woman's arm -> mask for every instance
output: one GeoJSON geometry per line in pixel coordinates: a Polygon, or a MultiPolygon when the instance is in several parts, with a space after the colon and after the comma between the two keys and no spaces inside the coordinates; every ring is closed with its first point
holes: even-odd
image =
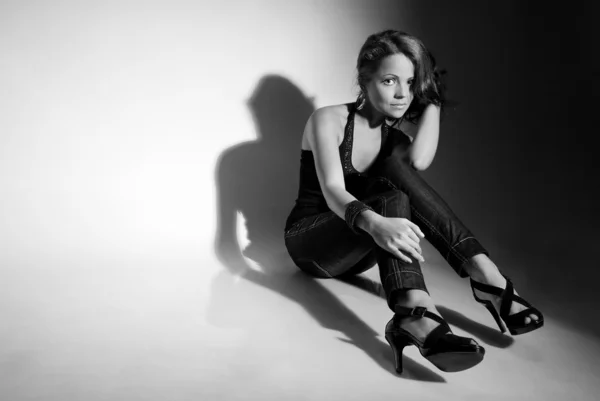
{"type": "MultiPolygon", "coordinates": [[[[340,218],[345,219],[345,211],[348,204],[357,199],[346,190],[342,166],[339,154],[339,146],[337,142],[339,130],[344,128],[344,117],[336,106],[331,106],[318,109],[310,116],[305,129],[305,134],[313,153],[317,175],[324,196],[328,206],[340,218]]],[[[373,225],[381,216],[373,211],[365,210],[355,219],[358,227],[370,233],[373,225]]]]}
{"type": "MultiPolygon", "coordinates": [[[[328,206],[340,218],[345,219],[345,212],[348,204],[356,199],[353,195],[346,191],[342,165],[339,154],[339,146],[337,142],[338,134],[344,126],[340,108],[332,106],[316,110],[310,117],[305,129],[305,134],[313,154],[319,183],[328,206]]],[[[400,251],[402,250],[419,260],[423,261],[419,244],[419,236],[423,237],[423,233],[415,224],[404,218],[387,218],[371,210],[363,210],[356,219],[356,225],[372,236],[374,240],[379,246],[401,259],[411,263],[410,259],[400,251]]]]}
{"type": "Polygon", "coordinates": [[[337,139],[339,135],[339,130],[344,128],[338,110],[335,105],[318,109],[312,114],[307,123],[305,130],[305,134],[313,153],[317,175],[324,196],[328,206],[335,214],[344,220],[346,206],[357,198],[346,192],[342,165],[340,160],[337,139]]]}
{"type": "Polygon", "coordinates": [[[437,105],[429,104],[424,111],[416,125],[416,129],[414,132],[414,139],[408,149],[408,156],[410,164],[417,170],[421,171],[427,169],[433,161],[437,148],[439,138],[440,118],[440,109],[437,105]]]}

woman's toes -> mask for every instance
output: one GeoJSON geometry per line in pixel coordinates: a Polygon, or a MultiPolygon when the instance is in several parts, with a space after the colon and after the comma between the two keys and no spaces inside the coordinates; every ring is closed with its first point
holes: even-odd
{"type": "Polygon", "coordinates": [[[532,322],[533,321],[537,322],[539,319],[537,315],[533,314],[532,314],[528,316],[524,319],[526,325],[532,322]]]}

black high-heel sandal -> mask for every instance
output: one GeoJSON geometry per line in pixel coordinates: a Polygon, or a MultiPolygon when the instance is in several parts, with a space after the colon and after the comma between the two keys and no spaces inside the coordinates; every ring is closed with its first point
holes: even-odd
{"type": "Polygon", "coordinates": [[[486,350],[473,339],[454,335],[444,319],[422,307],[411,308],[396,306],[394,317],[386,324],[385,337],[392,349],[394,354],[396,372],[403,373],[402,358],[403,349],[409,345],[417,346],[422,356],[424,357],[439,369],[445,372],[456,372],[468,369],[481,362],[486,350]],[[427,317],[441,323],[428,334],[423,342],[404,329],[399,326],[400,318],[410,316],[420,318],[427,317]]]}
{"type": "Polygon", "coordinates": [[[505,289],[481,283],[470,279],[471,288],[476,301],[484,305],[494,318],[501,332],[505,333],[507,328],[512,335],[517,335],[526,333],[537,329],[543,326],[544,320],[543,314],[536,308],[527,301],[514,293],[514,287],[512,282],[508,276],[502,274],[507,282],[505,289]],[[495,308],[491,300],[481,299],[475,293],[475,289],[487,293],[501,297],[500,314],[495,308]],[[509,316],[511,303],[515,301],[527,307],[528,308],[509,316]],[[524,323],[526,317],[532,313],[538,316],[538,320],[533,320],[528,324],[524,323]]]}

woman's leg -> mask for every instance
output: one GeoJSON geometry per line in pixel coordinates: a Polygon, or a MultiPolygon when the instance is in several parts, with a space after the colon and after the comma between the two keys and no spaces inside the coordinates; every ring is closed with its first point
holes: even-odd
{"type": "MultiPolygon", "coordinates": [[[[361,273],[378,263],[381,281],[386,296],[388,307],[394,312],[396,306],[413,307],[420,306],[435,314],[441,316],[427,289],[419,263],[415,258],[411,264],[403,261],[376,245],[367,233],[356,234],[349,230],[345,222],[332,212],[328,212],[303,220],[286,232],[285,240],[289,253],[298,267],[311,275],[322,278],[328,278],[361,273]]],[[[402,217],[410,219],[410,207],[408,195],[399,190],[389,190],[389,183],[376,182],[369,188],[388,191],[361,200],[373,208],[375,212],[386,217],[402,217]]],[[[422,340],[440,324],[432,319],[405,318],[401,320],[400,326],[422,340]]]]}
{"type": "MultiPolygon", "coordinates": [[[[367,254],[374,252],[380,271],[381,279],[390,309],[395,313],[391,320],[386,324],[385,337],[394,352],[397,372],[402,372],[402,353],[405,346],[413,344],[418,347],[422,355],[441,369],[449,371],[463,370],[473,366],[481,361],[484,351],[473,339],[454,335],[437,310],[427,290],[419,263],[416,259],[411,258],[411,263],[404,262],[377,245],[367,232],[355,233],[348,228],[345,221],[332,212],[328,212],[302,220],[285,232],[286,246],[294,262],[303,270],[318,277],[335,277],[351,271],[358,271],[370,263],[367,254]]],[[[397,190],[393,190],[361,200],[382,216],[410,218],[410,205],[406,194],[397,190]]]]}
{"type": "MultiPolygon", "coordinates": [[[[295,264],[301,269],[314,276],[324,278],[336,277],[351,272],[355,274],[366,269],[369,264],[377,262],[382,283],[390,309],[394,310],[398,291],[413,289],[428,293],[418,261],[413,259],[412,263],[403,262],[378,246],[368,234],[364,233],[357,235],[350,230],[344,221],[331,211],[302,220],[285,233],[286,246],[295,264]]],[[[360,199],[373,208],[375,212],[387,217],[401,217],[410,218],[410,207],[407,195],[400,191],[393,190],[360,199]]]]}
{"type": "MultiPolygon", "coordinates": [[[[380,180],[401,190],[409,195],[412,219],[425,233],[425,237],[441,254],[461,278],[471,276],[474,280],[501,288],[507,285],[500,269],[490,260],[488,252],[454,213],[444,200],[424,180],[415,170],[402,160],[400,154],[393,151],[390,155],[374,166],[371,175],[379,176],[380,180]]],[[[491,300],[499,311],[502,298],[478,292],[478,297],[491,300]]],[[[510,314],[514,314],[526,308],[519,303],[513,302],[510,307],[510,314]]],[[[525,318],[525,324],[540,318],[535,314],[531,314],[525,318]]]]}
{"type": "Polygon", "coordinates": [[[375,165],[370,174],[375,176],[409,195],[412,219],[421,229],[425,233],[425,237],[441,254],[460,277],[467,277],[468,273],[464,269],[465,265],[473,256],[481,254],[489,255],[488,251],[484,248],[465,225],[461,221],[437,192],[426,183],[424,179],[397,154],[393,153],[375,165]]]}

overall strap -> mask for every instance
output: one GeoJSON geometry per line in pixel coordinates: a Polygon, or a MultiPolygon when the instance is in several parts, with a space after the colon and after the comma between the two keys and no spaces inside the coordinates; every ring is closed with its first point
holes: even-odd
{"type": "Polygon", "coordinates": [[[352,164],[351,159],[352,154],[353,140],[354,118],[356,110],[356,103],[347,103],[348,115],[347,120],[344,131],[344,137],[340,149],[340,153],[343,170],[345,174],[358,173],[352,164]]]}

